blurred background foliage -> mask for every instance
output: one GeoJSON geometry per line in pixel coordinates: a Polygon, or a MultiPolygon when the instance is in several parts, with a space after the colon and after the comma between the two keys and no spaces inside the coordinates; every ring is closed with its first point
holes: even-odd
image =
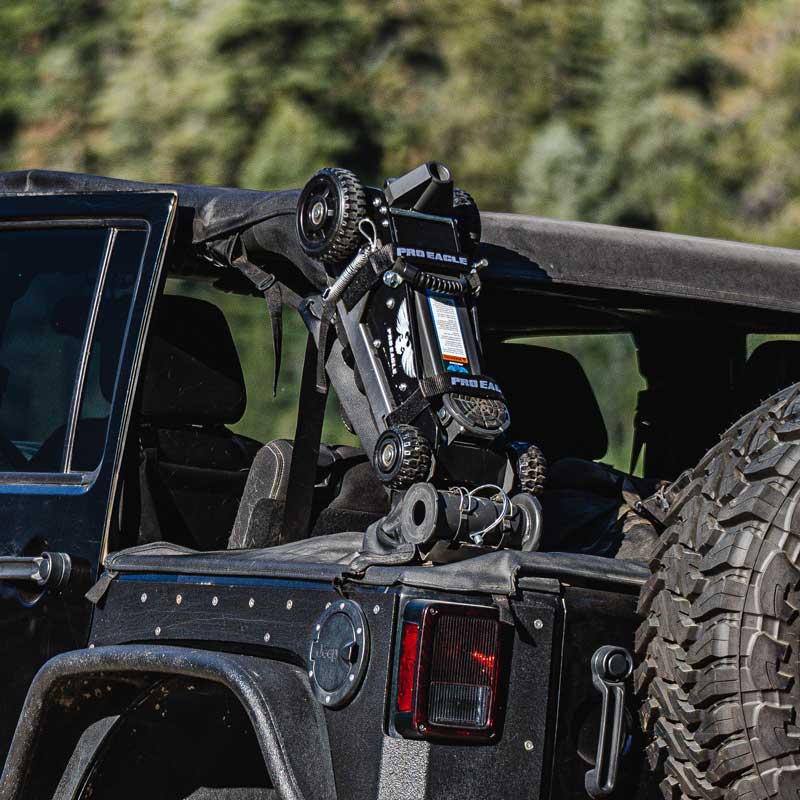
{"type": "MultiPolygon", "coordinates": [[[[482,207],[799,247],[800,231],[800,4],[793,0],[356,0],[5,0],[0,6],[0,161],[3,168],[42,167],[93,172],[144,180],[213,183],[262,188],[298,186],[318,167],[334,164],[352,168],[368,182],[399,173],[429,158],[445,161],[482,207]]],[[[292,380],[297,376],[303,346],[301,329],[290,323],[285,388],[276,405],[270,404],[263,370],[272,368],[263,311],[256,301],[236,305],[230,297],[225,308],[236,324],[246,370],[255,377],[244,428],[260,438],[291,433],[292,380]]],[[[608,338],[575,344],[611,417],[612,461],[622,465],[638,378],[631,344],[608,338]]]]}

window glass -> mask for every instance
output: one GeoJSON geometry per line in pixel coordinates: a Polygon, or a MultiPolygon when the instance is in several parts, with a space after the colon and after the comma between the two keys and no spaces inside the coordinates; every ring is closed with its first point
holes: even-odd
{"type": "Polygon", "coordinates": [[[103,229],[28,229],[0,232],[0,405],[0,471],[59,472],[63,469],[66,429],[92,300],[109,233],[103,229]]]}
{"type": "Polygon", "coordinates": [[[632,335],[625,333],[613,334],[588,334],[557,336],[544,336],[526,339],[528,343],[565,351],[574,356],[582,366],[595,394],[608,431],[609,446],[603,461],[625,472],[629,471],[632,448],[633,428],[638,392],[645,388],[645,382],[639,373],[635,346],[632,335]]]}
{"type": "Polygon", "coordinates": [[[115,234],[113,250],[103,284],[101,299],[95,324],[78,419],[70,467],[72,471],[92,471],[99,465],[103,454],[123,337],[139,272],[139,265],[148,235],[142,230],[117,230],[115,234]]]}

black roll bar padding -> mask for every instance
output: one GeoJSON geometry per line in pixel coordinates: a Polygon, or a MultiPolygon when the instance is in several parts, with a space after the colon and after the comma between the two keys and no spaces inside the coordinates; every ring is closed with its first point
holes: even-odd
{"type": "MultiPolygon", "coordinates": [[[[315,701],[303,670],[290,664],[245,655],[170,646],[134,645],[118,645],[65,652],[51,659],[39,670],[29,689],[0,781],[0,800],[22,800],[29,797],[52,797],[71,753],[86,725],[70,727],[65,720],[72,713],[92,717],[91,702],[70,705],[57,702],[60,692],[72,681],[80,682],[102,673],[104,684],[112,685],[118,677],[124,686],[134,677],[149,676],[157,680],[167,676],[181,676],[218,683],[226,687],[243,706],[253,727],[271,781],[281,800],[337,800],[326,724],[321,706],[315,701]],[[56,763],[55,753],[66,755],[62,763],[56,763]],[[64,741],[70,733],[75,741],[64,741]]],[[[102,692],[103,717],[109,714],[106,692],[102,692]]],[[[116,713],[124,713],[125,704],[116,713]]]]}

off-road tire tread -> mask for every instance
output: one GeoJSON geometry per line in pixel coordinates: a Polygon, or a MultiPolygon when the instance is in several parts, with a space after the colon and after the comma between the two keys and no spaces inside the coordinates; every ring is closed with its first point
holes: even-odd
{"type": "Polygon", "coordinates": [[[648,755],[652,768],[659,772],[664,797],[735,800],[796,799],[800,796],[800,688],[798,682],[800,550],[800,390],[800,383],[781,391],[733,425],[697,467],[683,474],[664,494],[670,504],[664,520],[667,526],[656,545],[651,562],[652,576],[641,593],[638,609],[644,618],[636,637],[637,668],[635,678],[643,729],[650,739],[648,755]]]}

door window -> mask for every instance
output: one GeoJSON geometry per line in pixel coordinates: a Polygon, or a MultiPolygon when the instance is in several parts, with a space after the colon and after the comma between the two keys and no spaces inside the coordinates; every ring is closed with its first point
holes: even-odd
{"type": "Polygon", "coordinates": [[[53,473],[95,469],[102,453],[115,374],[113,368],[121,340],[121,318],[125,319],[133,287],[131,279],[121,285],[108,266],[115,240],[119,235],[144,236],[142,232],[123,232],[91,227],[83,228],[32,228],[0,231],[0,443],[0,472],[53,473]],[[99,294],[103,303],[94,302],[99,294]]]}

